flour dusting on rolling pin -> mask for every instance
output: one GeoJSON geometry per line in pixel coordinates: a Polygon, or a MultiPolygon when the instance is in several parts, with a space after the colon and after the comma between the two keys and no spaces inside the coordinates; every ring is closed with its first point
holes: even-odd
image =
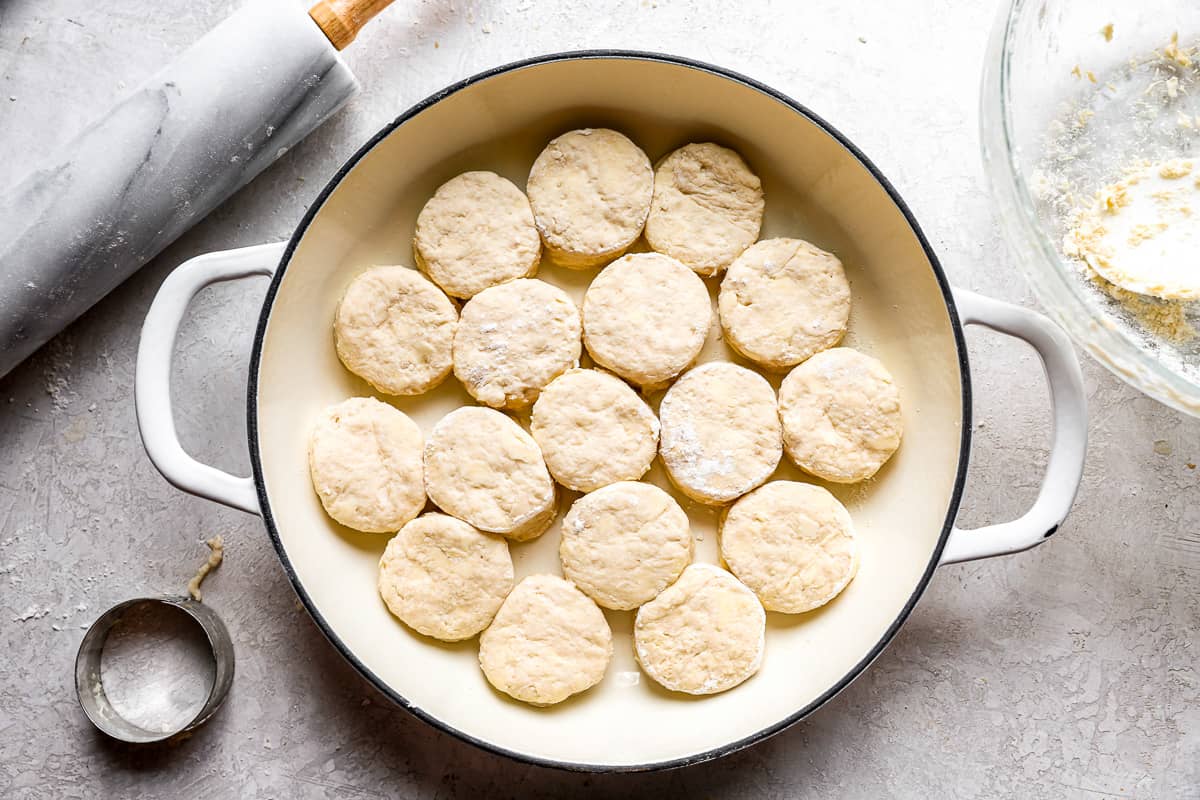
{"type": "Polygon", "coordinates": [[[358,82],[337,52],[352,40],[360,27],[392,0],[322,0],[307,13],[293,0],[252,0],[90,126],[52,158],[0,196],[0,377],[8,372],[337,111],[358,90],[358,82]]]}

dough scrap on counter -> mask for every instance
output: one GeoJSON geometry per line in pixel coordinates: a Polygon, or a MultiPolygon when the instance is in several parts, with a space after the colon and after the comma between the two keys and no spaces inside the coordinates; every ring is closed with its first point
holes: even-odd
{"type": "Polygon", "coordinates": [[[189,582],[187,586],[188,593],[191,598],[198,602],[202,601],[201,585],[209,573],[216,569],[223,563],[224,549],[223,537],[219,535],[208,539],[205,543],[210,552],[205,562],[198,568],[197,572],[189,582]]]}

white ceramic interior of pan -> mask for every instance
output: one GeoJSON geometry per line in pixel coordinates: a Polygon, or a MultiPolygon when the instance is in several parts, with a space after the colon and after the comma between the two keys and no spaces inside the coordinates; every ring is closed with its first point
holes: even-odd
{"type": "MultiPolygon", "coordinates": [[[[490,745],[539,759],[607,767],[646,765],[707,753],[775,726],[834,688],[873,651],[913,596],[937,548],[958,472],[962,413],[960,370],[951,322],[931,266],[907,220],[867,170],[835,138],[779,100],[733,80],[687,66],[653,61],[607,58],[543,63],[496,75],[456,92],[418,113],[385,138],[353,168],[317,214],[286,269],[266,327],[258,384],[257,426],[265,488],[285,553],[312,605],[344,649],[395,693],[442,723],[490,745]],[[857,526],[862,548],[861,569],[849,588],[827,608],[800,616],[769,614],[765,662],[759,675],[725,694],[697,699],[664,691],[637,670],[631,644],[632,612],[606,612],[614,634],[615,656],[601,685],[556,707],[540,709],[517,703],[491,689],[477,666],[477,639],[448,646],[415,634],[390,615],[376,592],[376,566],[388,536],[355,533],[326,517],[309,481],[305,449],[309,427],[321,408],[372,389],[339,365],[330,331],[336,304],[351,277],[371,264],[412,264],[410,245],[416,213],[439,184],[465,170],[494,170],[523,187],[530,164],[548,140],[563,131],[582,126],[612,126],[628,134],[654,160],[686,142],[713,140],[738,149],[763,180],[767,204],[763,236],[799,236],[836,253],[844,261],[854,297],[847,344],[879,357],[893,373],[903,394],[905,443],[875,479],[861,486],[828,486],[847,505],[857,526]]],[[[471,399],[453,378],[422,398],[388,399],[428,431],[441,416],[471,399]]],[[[511,547],[518,577],[541,572],[559,574],[557,524],[537,541],[511,547]]],[[[716,513],[674,493],[691,517],[698,561],[717,562],[716,513]]],[[[595,271],[575,272],[544,263],[538,277],[565,288],[578,302],[595,271]]],[[[713,329],[701,359],[733,358],[713,329]]],[[[785,462],[776,477],[810,481],[785,462]]],[[[670,490],[658,463],[647,478],[670,490]]],[[[577,496],[566,491],[562,509],[577,496]]]]}

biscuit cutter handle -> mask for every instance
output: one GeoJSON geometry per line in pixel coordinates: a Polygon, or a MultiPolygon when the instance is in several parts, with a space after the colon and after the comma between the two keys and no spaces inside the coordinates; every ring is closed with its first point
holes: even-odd
{"type": "Polygon", "coordinates": [[[953,527],[939,563],[943,565],[1020,552],[1042,543],[1055,533],[1070,510],[1082,479],[1086,451],[1087,429],[1086,399],[1080,366],[1070,341],[1060,328],[1042,315],[1018,306],[959,289],[953,289],[954,298],[963,325],[979,325],[1022,340],[1031,345],[1040,357],[1049,388],[1053,419],[1053,437],[1047,467],[1033,507],[1017,519],[972,530],[953,527]]]}
{"type": "Polygon", "coordinates": [[[253,276],[273,276],[284,252],[286,241],[204,254],[191,259],[174,270],[162,284],[152,303],[142,328],[135,373],[135,398],[137,422],[144,446],[151,461],[166,480],[179,489],[252,514],[262,515],[253,478],[235,476],[195,460],[183,450],[175,428],[170,392],[170,379],[175,341],[181,321],[191,301],[199,291],[211,284],[253,276]]]}

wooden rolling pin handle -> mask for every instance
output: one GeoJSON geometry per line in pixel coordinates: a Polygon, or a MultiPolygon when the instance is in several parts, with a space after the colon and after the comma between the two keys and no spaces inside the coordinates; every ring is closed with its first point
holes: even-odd
{"type": "Polygon", "coordinates": [[[307,12],[337,50],[341,50],[351,43],[365,24],[390,4],[393,0],[321,0],[307,12]]]}

